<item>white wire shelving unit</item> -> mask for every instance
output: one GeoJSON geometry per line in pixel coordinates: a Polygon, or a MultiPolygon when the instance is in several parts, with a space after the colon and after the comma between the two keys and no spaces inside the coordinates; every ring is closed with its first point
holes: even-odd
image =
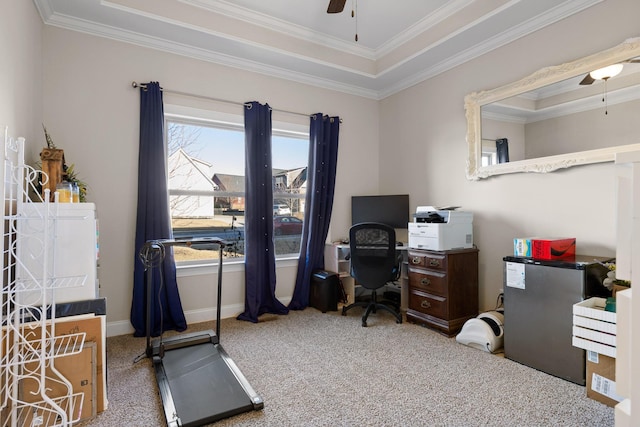
{"type": "Polygon", "coordinates": [[[83,332],[60,335],[56,333],[55,304],[56,290],[66,287],[83,286],[87,276],[61,277],[56,276],[55,250],[56,226],[59,220],[57,194],[54,203],[50,201],[48,190],[42,198],[36,187],[46,183],[48,179],[46,175],[25,164],[24,159],[25,138],[10,138],[6,129],[0,165],[1,189],[4,202],[0,263],[2,274],[2,286],[0,294],[0,427],[39,427],[70,426],[80,420],[84,393],[74,393],[71,382],[56,368],[56,359],[80,353],[87,335],[83,332]],[[39,203],[38,209],[27,209],[33,203],[39,203]]]}

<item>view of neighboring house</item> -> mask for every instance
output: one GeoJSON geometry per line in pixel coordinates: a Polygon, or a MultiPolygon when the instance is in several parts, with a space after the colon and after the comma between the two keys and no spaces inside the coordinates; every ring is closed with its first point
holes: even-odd
{"type": "Polygon", "coordinates": [[[217,198],[216,204],[216,208],[220,208],[223,210],[231,209],[232,210],[244,211],[245,205],[244,201],[245,183],[245,176],[215,173],[212,177],[212,181],[220,192],[225,192],[227,197],[223,197],[217,198]]]}
{"type": "Polygon", "coordinates": [[[170,208],[172,217],[177,218],[211,218],[214,214],[214,197],[210,194],[198,194],[198,192],[210,192],[218,190],[218,186],[209,178],[212,173],[210,163],[189,156],[181,147],[168,157],[170,208]]]}
{"type": "Polygon", "coordinates": [[[274,170],[273,183],[274,181],[274,204],[279,203],[284,203],[288,205],[294,213],[304,214],[304,208],[307,180],[307,166],[289,170],[274,170]],[[298,195],[302,195],[302,198],[291,198],[291,194],[298,195]],[[281,197],[279,193],[283,193],[281,197]]]}
{"type": "MultiPolygon", "coordinates": [[[[244,193],[245,189],[245,177],[240,175],[213,173],[211,163],[190,156],[181,147],[168,157],[170,206],[172,218],[211,218],[216,214],[228,210],[244,211],[245,205],[244,193]],[[210,194],[215,191],[217,195],[210,194]]],[[[306,192],[307,174],[307,167],[302,167],[290,170],[275,170],[273,178],[274,186],[274,203],[283,203],[290,207],[292,212],[304,214],[304,196],[306,192]]]]}

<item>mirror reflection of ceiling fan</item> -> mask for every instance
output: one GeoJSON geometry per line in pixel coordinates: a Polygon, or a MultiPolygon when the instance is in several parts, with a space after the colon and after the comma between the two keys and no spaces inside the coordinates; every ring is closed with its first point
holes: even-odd
{"type": "Polygon", "coordinates": [[[579,85],[590,85],[597,80],[606,80],[619,74],[622,70],[625,63],[640,63],[640,58],[634,58],[625,61],[595,70],[589,73],[580,81],[579,85]]]}

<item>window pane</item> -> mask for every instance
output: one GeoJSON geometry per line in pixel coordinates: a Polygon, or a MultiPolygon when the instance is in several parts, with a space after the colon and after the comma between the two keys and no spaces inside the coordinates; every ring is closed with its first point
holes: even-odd
{"type": "MultiPolygon", "coordinates": [[[[245,208],[244,187],[244,133],[242,127],[226,124],[218,128],[208,123],[186,122],[167,120],[168,167],[170,204],[174,237],[220,237],[232,243],[223,252],[224,260],[240,260],[244,255],[244,212],[245,208]]],[[[308,136],[304,139],[278,135],[275,129],[272,141],[273,181],[274,189],[273,211],[274,219],[274,243],[277,256],[298,254],[302,229],[308,153],[308,136]]],[[[206,260],[217,260],[218,254],[215,246],[206,244],[194,244],[190,247],[174,247],[176,261],[185,263],[206,260]]]]}
{"type": "Polygon", "coordinates": [[[298,139],[279,136],[273,136],[272,141],[272,156],[274,184],[273,193],[274,241],[276,255],[299,254],[300,244],[304,214],[304,207],[307,179],[308,145],[308,140],[298,139]]]}

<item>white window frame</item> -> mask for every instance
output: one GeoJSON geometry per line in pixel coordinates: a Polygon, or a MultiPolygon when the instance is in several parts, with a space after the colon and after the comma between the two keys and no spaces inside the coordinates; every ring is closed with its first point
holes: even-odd
{"type": "Polygon", "coordinates": [[[482,139],[481,160],[481,166],[488,166],[497,164],[497,149],[495,140],[488,140],[482,139]]]}
{"type": "MultiPolygon", "coordinates": [[[[244,116],[221,111],[207,110],[171,104],[165,104],[164,111],[164,124],[166,130],[168,121],[197,126],[209,126],[232,130],[238,130],[244,132],[244,116]]],[[[212,259],[189,261],[182,261],[176,264],[177,276],[184,276],[217,273],[218,258],[212,259]]],[[[309,140],[308,119],[305,125],[299,119],[297,122],[277,121],[272,121],[272,135],[309,140]]],[[[297,264],[298,254],[285,254],[276,256],[276,262],[278,266],[292,266],[297,264]]],[[[244,256],[236,259],[224,261],[225,271],[244,271],[244,256]]],[[[244,193],[240,194],[234,193],[223,193],[222,196],[240,196],[244,197],[244,193]]],[[[165,158],[165,167],[168,175],[168,152],[165,158]]],[[[188,192],[184,194],[205,194],[201,192],[188,192]]],[[[221,197],[221,192],[215,194],[221,197]]]]}

